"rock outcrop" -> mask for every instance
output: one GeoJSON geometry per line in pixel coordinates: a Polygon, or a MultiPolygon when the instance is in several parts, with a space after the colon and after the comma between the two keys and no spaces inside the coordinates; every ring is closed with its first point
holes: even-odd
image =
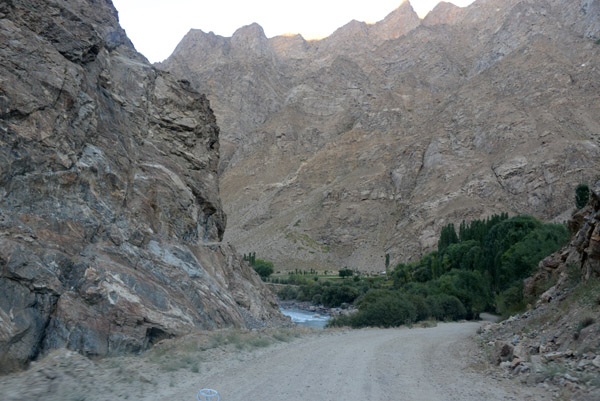
{"type": "Polygon", "coordinates": [[[501,374],[507,377],[514,376],[531,385],[542,385],[571,400],[596,400],[600,395],[600,383],[594,379],[600,376],[600,327],[597,320],[600,312],[600,196],[593,192],[590,204],[575,214],[569,221],[569,226],[573,233],[570,243],[559,251],[540,262],[538,269],[532,276],[524,281],[524,297],[531,302],[526,312],[513,316],[501,323],[487,326],[481,330],[481,334],[492,358],[491,362],[500,366],[501,374]]]}
{"type": "Polygon", "coordinates": [[[249,266],[230,247],[221,243],[226,222],[219,197],[217,168],[219,159],[219,130],[207,99],[192,89],[190,85],[152,67],[143,56],[137,53],[118,23],[116,11],[109,0],[7,0],[0,3],[0,295],[0,371],[18,367],[47,349],[65,347],[93,356],[141,350],[159,339],[185,333],[195,328],[258,327],[285,321],[268,290],[249,266]]]}
{"type": "MultiPolygon", "coordinates": [[[[241,54],[228,50],[237,40],[191,31],[161,67],[184,77],[210,98],[223,133],[221,192],[230,223],[224,237],[243,252],[251,251],[276,262],[277,269],[317,268],[330,270],[345,266],[360,270],[382,271],[387,252],[393,263],[414,259],[434,248],[442,226],[502,212],[531,214],[545,220],[565,221],[573,207],[574,188],[579,182],[597,183],[600,164],[600,104],[597,100],[600,79],[599,0],[479,0],[465,9],[442,3],[424,20],[418,20],[407,1],[388,18],[373,25],[353,21],[321,41],[306,41],[299,35],[257,40],[256,51],[241,54]]],[[[262,35],[255,26],[243,30],[262,35]]]]}
{"type": "Polygon", "coordinates": [[[582,279],[586,281],[600,277],[600,195],[592,190],[590,203],[573,215],[568,224],[573,236],[569,245],[559,252],[553,254],[541,261],[537,271],[524,282],[524,296],[535,296],[544,284],[556,280],[556,285],[544,292],[540,298],[540,302],[548,302],[560,288],[565,286],[565,282],[568,278],[568,267],[578,272],[582,279]]]}

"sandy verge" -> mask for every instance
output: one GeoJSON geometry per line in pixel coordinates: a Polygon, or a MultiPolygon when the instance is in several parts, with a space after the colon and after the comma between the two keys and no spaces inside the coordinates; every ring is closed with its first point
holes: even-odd
{"type": "Polygon", "coordinates": [[[223,401],[238,401],[256,399],[268,401],[291,400],[397,400],[452,401],[537,400],[552,399],[543,389],[524,387],[510,380],[496,379],[481,372],[486,366],[477,355],[477,347],[471,337],[479,327],[479,323],[443,323],[434,328],[339,330],[287,337],[266,347],[258,339],[254,342],[258,347],[246,347],[238,335],[224,340],[221,345],[198,352],[198,344],[193,346],[188,342],[140,357],[124,357],[92,362],[76,354],[65,351],[55,352],[26,372],[0,378],[0,392],[5,400],[104,400],[127,399],[160,400],[195,400],[197,390],[205,386],[218,390],[223,401]],[[197,361],[182,363],[191,354],[197,361]],[[173,359],[165,359],[168,353],[173,353],[173,359]]]}

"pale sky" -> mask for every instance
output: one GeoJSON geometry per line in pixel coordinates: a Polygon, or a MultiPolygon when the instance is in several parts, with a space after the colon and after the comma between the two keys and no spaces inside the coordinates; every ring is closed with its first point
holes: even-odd
{"type": "MultiPolygon", "coordinates": [[[[143,53],[151,62],[161,61],[168,57],[186,33],[193,28],[229,37],[240,27],[256,22],[262,26],[268,38],[287,33],[299,33],[307,39],[322,38],[354,19],[367,22],[377,22],[401,5],[402,0],[298,0],[294,1],[268,0],[112,0],[118,11],[121,24],[139,52],[143,53]]],[[[424,17],[440,0],[409,0],[419,16],[424,17]]],[[[448,0],[459,6],[466,6],[474,0],[448,0]]]]}

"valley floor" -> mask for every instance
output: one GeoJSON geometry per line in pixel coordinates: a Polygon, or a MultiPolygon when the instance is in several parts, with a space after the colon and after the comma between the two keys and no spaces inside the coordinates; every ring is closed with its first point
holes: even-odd
{"type": "MultiPolygon", "coordinates": [[[[202,362],[196,369],[158,370],[151,365],[161,363],[151,357],[133,357],[113,358],[97,362],[87,362],[84,357],[70,353],[71,362],[58,362],[54,369],[72,369],[66,376],[55,372],[54,385],[49,387],[44,379],[49,374],[48,358],[36,364],[28,371],[15,376],[0,378],[0,390],[9,400],[37,399],[33,391],[38,383],[46,383],[45,389],[39,388],[41,399],[62,399],[95,400],[133,399],[146,400],[195,400],[198,389],[206,387],[218,390],[222,401],[261,400],[267,401],[294,400],[340,401],[345,400],[422,400],[427,401],[446,400],[450,401],[539,400],[552,399],[551,394],[542,389],[521,386],[513,381],[497,378],[484,372],[486,366],[472,337],[479,323],[443,323],[434,328],[338,330],[316,332],[265,347],[248,350],[237,343],[239,350],[232,349],[231,344],[203,351],[202,362]],[[90,387],[86,390],[81,389],[87,381],[90,387]]],[[[232,337],[234,343],[241,340],[232,337]]]]}

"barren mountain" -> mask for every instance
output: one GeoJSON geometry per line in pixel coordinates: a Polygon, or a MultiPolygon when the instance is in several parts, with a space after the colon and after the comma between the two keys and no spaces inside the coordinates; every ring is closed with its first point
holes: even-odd
{"type": "Polygon", "coordinates": [[[226,224],[218,189],[219,130],[207,100],[184,82],[174,79],[170,74],[156,70],[135,50],[118,24],[117,13],[109,0],[10,0],[0,2],[0,372],[16,368],[49,349],[67,347],[92,357],[128,351],[138,351],[163,338],[184,334],[191,330],[224,327],[260,327],[285,320],[270,293],[252,269],[228,246],[220,244],[226,224]]]}
{"type": "Polygon", "coordinates": [[[257,24],[240,28],[230,39],[193,29],[183,39],[175,51],[160,67],[191,81],[191,85],[208,96],[222,131],[221,192],[229,223],[224,237],[243,252],[254,251],[261,257],[274,260],[278,269],[348,267],[363,270],[382,270],[386,252],[393,262],[409,260],[435,247],[441,226],[505,211],[512,214],[525,213],[549,220],[565,221],[572,206],[575,186],[580,182],[597,183],[600,158],[600,0],[480,0],[463,9],[443,2],[421,21],[406,1],[387,18],[373,25],[352,21],[324,40],[306,41],[299,35],[267,39],[257,24]]]}

